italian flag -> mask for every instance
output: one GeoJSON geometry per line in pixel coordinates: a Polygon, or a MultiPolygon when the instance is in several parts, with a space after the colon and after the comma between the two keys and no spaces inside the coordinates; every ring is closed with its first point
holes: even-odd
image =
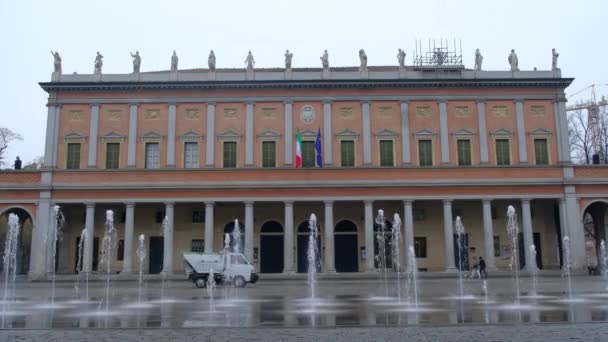
{"type": "Polygon", "coordinates": [[[296,131],[296,156],[295,167],[297,168],[301,168],[302,166],[302,142],[300,132],[298,128],[296,131]]]}

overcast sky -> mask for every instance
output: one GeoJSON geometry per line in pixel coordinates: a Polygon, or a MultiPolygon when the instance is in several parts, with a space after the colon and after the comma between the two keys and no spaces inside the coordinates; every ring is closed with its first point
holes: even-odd
{"type": "MultiPolygon", "coordinates": [[[[49,81],[53,66],[50,50],[59,51],[63,58],[63,73],[92,73],[95,53],[98,49],[105,56],[103,69],[104,73],[129,73],[132,67],[129,51],[139,50],[142,57],[141,71],[169,69],[171,52],[175,49],[179,56],[179,69],[205,67],[209,50],[215,50],[218,67],[242,67],[248,50],[253,50],[257,67],[282,67],[284,50],[288,47],[294,54],[293,67],[321,66],[319,58],[324,48],[329,50],[331,66],[358,65],[358,49],[365,48],[370,65],[396,65],[397,48],[403,48],[407,53],[406,64],[411,64],[415,39],[461,38],[465,65],[472,69],[475,49],[479,47],[484,57],[484,70],[507,70],[507,55],[512,47],[517,51],[520,69],[550,69],[552,47],[560,53],[559,64],[564,76],[577,78],[566,93],[571,94],[593,83],[608,84],[605,65],[608,61],[606,28],[602,26],[608,7],[608,1],[520,0],[489,1],[407,0],[348,0],[206,1],[46,0],[0,0],[0,41],[3,48],[0,54],[0,124],[22,135],[24,140],[11,146],[8,157],[11,162],[17,154],[26,162],[43,154],[47,111],[45,106],[47,95],[37,84],[42,81],[49,81]]],[[[598,95],[608,93],[608,87],[599,87],[598,95]]],[[[569,100],[590,97],[589,91],[569,100]]]]}

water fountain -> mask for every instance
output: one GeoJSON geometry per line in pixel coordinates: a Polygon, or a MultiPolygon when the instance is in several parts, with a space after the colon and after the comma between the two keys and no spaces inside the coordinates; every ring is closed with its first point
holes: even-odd
{"type": "Polygon", "coordinates": [[[399,216],[396,212],[393,217],[392,232],[392,244],[393,266],[396,272],[397,280],[397,292],[398,302],[401,303],[401,283],[400,274],[401,258],[400,251],[401,233],[400,229],[401,225],[401,221],[399,216]]]}
{"type": "MultiPolygon", "coordinates": [[[[414,304],[417,309],[418,307],[418,300],[417,277],[417,263],[415,251],[414,246],[410,245],[408,248],[408,264],[407,262],[408,270],[408,294],[409,290],[410,284],[413,290],[414,304]]],[[[408,297],[408,303],[409,301],[409,295],[408,297]]]]}
{"type": "Polygon", "coordinates": [[[563,239],[564,257],[564,261],[562,271],[562,277],[566,277],[567,281],[568,297],[568,301],[572,301],[573,298],[572,293],[571,270],[571,253],[570,238],[566,235],[563,239]]]}
{"type": "MultiPolygon", "coordinates": [[[[166,274],[163,269],[163,272],[161,272],[161,295],[160,299],[161,305],[165,301],[164,297],[165,287],[165,282],[167,274],[166,274]]],[[[163,235],[167,232],[169,228],[168,229],[169,223],[168,216],[165,216],[162,223],[162,229],[163,235]]]]}
{"type": "Polygon", "coordinates": [[[10,290],[9,283],[10,278],[14,286],[14,284],[17,265],[16,264],[16,257],[18,245],[18,238],[20,231],[19,219],[16,214],[10,213],[8,220],[8,231],[5,240],[5,248],[3,258],[3,270],[5,278],[3,301],[3,313],[6,313],[9,305],[9,292],[10,290]]]}
{"type": "Polygon", "coordinates": [[[608,253],[607,253],[605,240],[601,240],[600,247],[600,258],[602,273],[606,282],[606,289],[608,292],[608,253]]]}
{"type": "Polygon", "coordinates": [[[311,302],[315,300],[316,296],[316,276],[318,264],[318,242],[317,244],[318,236],[318,230],[317,219],[315,214],[311,214],[309,221],[309,229],[310,233],[309,238],[307,253],[308,267],[308,282],[310,289],[311,302]]]}
{"type": "Polygon", "coordinates": [[[145,238],[144,234],[139,235],[139,245],[136,251],[136,254],[138,258],[139,264],[139,270],[138,291],[138,302],[141,306],[142,288],[143,263],[146,257],[145,238]]]}
{"type": "Polygon", "coordinates": [[[50,262],[52,262],[51,269],[52,284],[51,299],[51,306],[55,305],[54,304],[55,296],[55,286],[56,268],[57,244],[62,238],[62,230],[65,220],[62,212],[60,206],[56,205],[54,207],[54,219],[52,222],[52,226],[50,239],[51,243],[51,257],[50,262]]]}
{"type": "Polygon", "coordinates": [[[459,264],[458,267],[459,279],[460,293],[460,297],[464,299],[464,291],[462,271],[463,269],[463,257],[467,253],[463,253],[464,245],[464,238],[465,230],[461,220],[460,216],[457,216],[455,223],[455,230],[457,237],[457,242],[458,250],[457,252],[459,264]]]}
{"type": "Polygon", "coordinates": [[[209,297],[209,312],[214,312],[215,310],[214,295],[214,289],[216,284],[215,282],[213,269],[211,268],[209,271],[209,273],[206,286],[209,297]]]}
{"type": "Polygon", "coordinates": [[[531,266],[531,289],[529,295],[534,297],[538,296],[538,268],[536,262],[536,256],[537,254],[536,247],[533,243],[530,247],[531,248],[531,252],[533,264],[531,266]]]}
{"type": "Polygon", "coordinates": [[[235,219],[232,234],[232,240],[234,241],[234,245],[232,251],[232,252],[236,253],[240,253],[242,252],[241,239],[241,233],[238,219],[235,219]]]}
{"type": "Polygon", "coordinates": [[[102,242],[102,256],[100,264],[106,267],[106,299],[105,308],[106,314],[109,310],[110,294],[110,278],[111,266],[115,250],[116,250],[116,231],[114,227],[113,214],[113,210],[107,210],[106,213],[105,227],[104,236],[102,242]]]}
{"type": "Polygon", "coordinates": [[[388,297],[388,278],[387,273],[386,250],[386,243],[385,228],[386,220],[384,216],[384,210],[380,209],[376,218],[375,217],[375,222],[378,227],[376,234],[376,238],[379,249],[379,252],[377,256],[379,263],[380,267],[383,269],[385,290],[385,297],[388,297]]]}
{"type": "Polygon", "coordinates": [[[231,237],[230,233],[225,233],[224,244],[224,250],[225,252],[229,252],[230,250],[231,237]]]}
{"type": "Polygon", "coordinates": [[[509,205],[507,211],[507,232],[510,240],[512,253],[511,254],[511,261],[510,266],[513,271],[514,275],[516,292],[515,300],[515,304],[519,306],[520,298],[519,268],[518,242],[519,228],[517,222],[517,218],[515,210],[513,206],[509,205]]]}
{"type": "MultiPolygon", "coordinates": [[[[86,242],[87,236],[87,232],[85,227],[81,233],[80,239],[78,244],[77,259],[76,269],[77,275],[75,283],[75,287],[77,299],[80,299],[80,275],[83,269],[83,263],[84,247],[86,242]]],[[[88,272],[86,272],[86,299],[88,300],[88,272]]]]}
{"type": "Polygon", "coordinates": [[[487,280],[485,279],[483,279],[482,285],[482,289],[484,297],[484,304],[488,304],[488,293],[487,280]]]}

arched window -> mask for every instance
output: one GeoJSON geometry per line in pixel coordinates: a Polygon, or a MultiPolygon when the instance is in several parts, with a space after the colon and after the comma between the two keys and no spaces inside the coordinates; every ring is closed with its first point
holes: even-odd
{"type": "Polygon", "coordinates": [[[283,226],[279,223],[275,221],[269,221],[265,223],[264,223],[260,231],[262,233],[283,233],[283,226]]]}
{"type": "Polygon", "coordinates": [[[335,233],[357,233],[357,226],[351,221],[347,220],[343,220],[337,223],[334,230],[335,233]]]}

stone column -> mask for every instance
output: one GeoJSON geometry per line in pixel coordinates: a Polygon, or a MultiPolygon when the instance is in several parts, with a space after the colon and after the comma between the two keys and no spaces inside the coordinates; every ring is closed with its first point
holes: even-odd
{"type": "Polygon", "coordinates": [[[137,130],[137,122],[138,104],[130,104],[129,122],[128,151],[128,156],[127,167],[132,167],[132,168],[136,167],[137,130]]]}
{"type": "Polygon", "coordinates": [[[480,152],[480,164],[489,164],[488,143],[487,139],[486,116],[486,108],[484,100],[478,100],[477,103],[478,120],[479,138],[480,146],[479,144],[480,152]]]}
{"type": "Polygon", "coordinates": [[[524,241],[525,263],[526,270],[531,271],[536,265],[536,261],[533,256],[531,247],[534,243],[533,238],[533,230],[531,216],[530,199],[521,199],[522,213],[523,237],[524,241]]]}
{"type": "Polygon", "coordinates": [[[558,160],[561,164],[563,161],[563,146],[561,132],[561,119],[559,111],[559,104],[556,100],[553,103],[554,112],[555,132],[557,143],[558,160]]]}
{"type": "Polygon", "coordinates": [[[284,105],[285,120],[284,121],[284,135],[285,141],[284,160],[285,166],[289,166],[293,165],[293,116],[292,112],[293,108],[293,103],[290,101],[286,101],[284,105]]]}
{"type": "Polygon", "coordinates": [[[245,249],[244,251],[247,258],[253,263],[253,229],[254,219],[253,206],[253,202],[247,201],[249,202],[245,202],[245,249]]]}
{"type": "Polygon", "coordinates": [[[214,233],[214,202],[205,202],[205,220],[204,243],[204,253],[213,253],[214,233]]]}
{"type": "Polygon", "coordinates": [[[84,251],[83,260],[84,258],[83,271],[86,273],[90,273],[93,269],[93,246],[95,229],[94,225],[95,207],[95,203],[86,203],[85,230],[86,228],[86,238],[84,246],[84,251]]]}
{"type": "Polygon", "coordinates": [[[324,116],[323,145],[323,165],[331,166],[333,162],[332,153],[332,106],[331,101],[325,101],[323,105],[324,116]]]}
{"type": "Polygon", "coordinates": [[[584,230],[580,213],[580,206],[577,200],[575,188],[574,186],[565,186],[566,197],[565,200],[568,224],[568,235],[570,238],[571,255],[572,269],[579,271],[583,271],[586,266],[586,254],[584,230]]]}
{"type": "Polygon", "coordinates": [[[335,257],[334,234],[333,205],[333,201],[324,201],[325,207],[325,254],[324,252],[325,260],[325,272],[330,273],[335,272],[335,257]]]}
{"type": "Polygon", "coordinates": [[[91,104],[90,129],[89,135],[88,156],[88,161],[87,166],[90,168],[97,168],[97,142],[98,134],[99,112],[99,104],[91,104]]]}
{"type": "Polygon", "coordinates": [[[363,166],[372,166],[371,149],[371,128],[370,109],[370,105],[368,101],[362,101],[362,122],[363,144],[363,166]]]}
{"type": "Polygon", "coordinates": [[[562,244],[562,253],[561,255],[563,264],[565,264],[566,257],[565,252],[564,244],[564,240],[563,240],[565,236],[569,236],[567,212],[566,201],[565,197],[559,199],[559,212],[561,239],[560,243],[562,244]]]}
{"type": "Polygon", "coordinates": [[[167,220],[167,224],[164,228],[164,243],[163,266],[163,275],[169,275],[173,274],[173,249],[174,241],[173,243],[174,223],[174,203],[165,203],[166,208],[165,211],[167,220]]]}
{"type": "Polygon", "coordinates": [[[176,137],[176,103],[170,103],[168,110],[168,125],[167,148],[167,167],[175,167],[175,159],[176,147],[175,143],[176,137]]]}
{"type": "Polygon", "coordinates": [[[253,167],[253,147],[254,143],[253,141],[254,131],[253,127],[254,123],[253,115],[254,107],[254,103],[246,103],[246,118],[245,122],[246,126],[245,133],[245,167],[253,167]]]}
{"type": "Polygon", "coordinates": [[[569,139],[567,118],[566,107],[566,102],[565,98],[562,98],[557,101],[558,107],[559,125],[560,135],[561,139],[560,139],[562,147],[562,162],[566,164],[570,164],[571,160],[570,155],[570,146],[569,139]]]}
{"type": "Polygon", "coordinates": [[[495,260],[494,241],[493,228],[493,224],[491,210],[491,200],[487,199],[482,199],[483,215],[483,219],[484,241],[484,255],[486,263],[487,270],[496,270],[495,260]]]}
{"type": "Polygon", "coordinates": [[[206,154],[206,160],[205,167],[214,167],[214,163],[215,139],[214,141],[215,135],[215,103],[211,102],[207,104],[207,119],[206,154]]]}
{"type": "Polygon", "coordinates": [[[48,105],[48,109],[46,131],[45,149],[44,162],[44,167],[55,167],[56,165],[55,161],[56,149],[55,149],[58,138],[56,135],[56,122],[59,115],[59,106],[52,105],[48,105]]]}
{"type": "Polygon", "coordinates": [[[454,246],[454,239],[452,213],[452,200],[444,200],[443,203],[444,234],[445,254],[446,271],[455,271],[456,269],[455,265],[454,246]]]}
{"type": "Polygon", "coordinates": [[[285,203],[285,215],[284,220],[285,224],[284,241],[284,268],[283,273],[290,273],[294,272],[294,237],[293,214],[293,202],[287,201],[285,203]]]}
{"type": "Polygon", "coordinates": [[[528,162],[527,155],[526,142],[525,121],[524,116],[523,101],[517,100],[516,102],[515,100],[516,114],[517,138],[518,142],[519,160],[519,164],[527,164],[528,162]]]}
{"type": "Polygon", "coordinates": [[[133,272],[133,258],[134,254],[133,252],[134,240],[134,227],[135,217],[134,213],[135,205],[134,203],[126,203],[125,233],[124,242],[124,252],[123,269],[122,273],[129,274],[133,272]]]}
{"type": "Polygon", "coordinates": [[[46,242],[46,238],[50,223],[51,212],[50,197],[50,192],[46,191],[40,192],[40,199],[37,205],[36,212],[35,225],[32,232],[31,251],[29,277],[31,279],[40,279],[45,276],[45,267],[47,246],[46,242]]]}
{"type": "Polygon", "coordinates": [[[401,136],[402,144],[402,163],[404,166],[411,165],[411,151],[410,144],[409,121],[409,104],[406,100],[400,103],[401,119],[401,132],[402,138],[401,136]]]}
{"type": "Polygon", "coordinates": [[[447,101],[443,100],[439,101],[440,134],[441,156],[441,164],[450,164],[450,155],[449,142],[448,135],[449,137],[448,128],[447,105],[447,101]]]}
{"type": "Polygon", "coordinates": [[[404,206],[403,235],[404,245],[403,252],[405,263],[404,263],[406,271],[409,266],[409,250],[410,246],[414,248],[414,238],[413,215],[413,202],[410,200],[403,201],[404,206]]]}
{"type": "Polygon", "coordinates": [[[365,257],[366,272],[370,272],[375,270],[374,259],[374,247],[373,214],[373,201],[369,200],[365,200],[364,202],[365,242],[365,247],[366,259],[365,257]]]}

